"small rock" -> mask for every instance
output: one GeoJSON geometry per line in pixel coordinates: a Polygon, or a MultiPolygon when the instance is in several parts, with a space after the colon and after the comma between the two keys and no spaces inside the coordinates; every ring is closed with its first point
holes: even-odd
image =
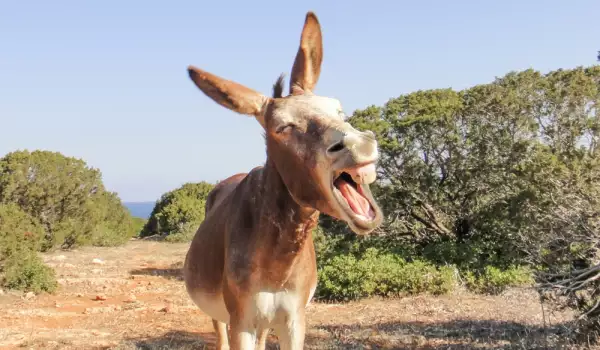
{"type": "Polygon", "coordinates": [[[75,268],[75,265],[68,263],[67,263],[63,264],[64,269],[65,268],[69,268],[70,269],[75,268]]]}
{"type": "Polygon", "coordinates": [[[87,308],[82,312],[85,314],[90,314],[109,313],[114,312],[114,309],[111,307],[90,307],[92,308],[87,308]]]}
{"type": "Polygon", "coordinates": [[[66,259],[66,256],[64,255],[58,255],[60,256],[56,256],[51,259],[54,261],[62,261],[66,259]]]}
{"type": "Polygon", "coordinates": [[[5,293],[2,288],[1,290],[0,288],[0,295],[4,295],[5,293]]]}
{"type": "Polygon", "coordinates": [[[132,294],[130,294],[127,299],[126,301],[129,302],[135,302],[137,299],[136,295],[132,294]]]}
{"type": "Polygon", "coordinates": [[[60,308],[61,306],[62,305],[57,302],[55,302],[55,306],[56,308],[60,308]]]}
{"type": "Polygon", "coordinates": [[[79,297],[83,297],[83,294],[81,293],[77,293],[76,296],[79,297]]]}
{"type": "Polygon", "coordinates": [[[119,305],[116,305],[114,308],[115,311],[121,311],[122,309],[123,308],[119,305]]]}
{"type": "Polygon", "coordinates": [[[96,275],[98,275],[102,273],[102,270],[100,269],[92,269],[92,271],[91,272],[96,275]]]}
{"type": "Polygon", "coordinates": [[[35,297],[35,293],[33,292],[30,292],[26,293],[24,297],[28,300],[33,298],[35,297]]]}
{"type": "Polygon", "coordinates": [[[102,265],[106,264],[105,263],[104,261],[98,258],[94,258],[92,261],[93,264],[102,265]]]}
{"type": "Polygon", "coordinates": [[[97,301],[103,301],[107,300],[107,299],[106,295],[102,294],[98,294],[95,299],[97,301]]]}
{"type": "Polygon", "coordinates": [[[159,312],[163,312],[167,313],[171,311],[171,307],[167,305],[167,306],[164,307],[159,310],[159,312]]]}

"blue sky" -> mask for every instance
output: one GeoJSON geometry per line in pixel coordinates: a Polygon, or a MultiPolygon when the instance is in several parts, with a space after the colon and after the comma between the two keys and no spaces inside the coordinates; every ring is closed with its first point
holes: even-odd
{"type": "Polygon", "coordinates": [[[46,149],[81,158],[102,171],[106,186],[127,201],[152,200],[185,182],[205,180],[213,182],[263,163],[265,158],[264,141],[257,121],[226,110],[205,97],[186,76],[189,63],[268,94],[277,75],[291,70],[306,10],[316,11],[322,26],[324,39],[324,63],[316,93],[340,99],[347,113],[372,104],[381,104],[398,95],[420,89],[451,87],[457,89],[488,82],[512,70],[534,68],[541,71],[595,64],[596,51],[600,49],[600,28],[597,24],[600,2],[596,0],[582,1],[310,1],[107,1],[0,1],[0,156],[16,149],[46,149]]]}

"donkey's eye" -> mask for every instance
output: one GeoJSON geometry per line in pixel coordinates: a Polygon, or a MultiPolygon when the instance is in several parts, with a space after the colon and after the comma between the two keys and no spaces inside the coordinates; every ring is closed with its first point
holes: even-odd
{"type": "Polygon", "coordinates": [[[283,133],[292,131],[295,126],[294,124],[287,124],[280,126],[276,129],[276,133],[283,133]]]}

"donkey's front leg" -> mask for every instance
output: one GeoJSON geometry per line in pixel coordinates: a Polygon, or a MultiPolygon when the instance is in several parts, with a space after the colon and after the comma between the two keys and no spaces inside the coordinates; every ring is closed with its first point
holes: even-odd
{"type": "Polygon", "coordinates": [[[295,313],[291,313],[287,315],[285,324],[283,324],[276,328],[276,333],[279,339],[280,349],[283,350],[300,350],[304,348],[305,332],[305,310],[302,308],[295,313]]]}
{"type": "Polygon", "coordinates": [[[249,322],[245,322],[244,318],[233,314],[231,315],[230,332],[229,330],[230,338],[230,350],[254,350],[256,345],[257,333],[257,329],[249,322]]]}
{"type": "Polygon", "coordinates": [[[267,328],[262,330],[258,333],[258,342],[256,346],[256,350],[265,350],[266,348],[266,346],[267,338],[270,330],[271,329],[267,328]]]}
{"type": "Polygon", "coordinates": [[[216,343],[216,350],[230,350],[229,343],[227,325],[224,323],[214,319],[212,320],[216,335],[217,338],[216,343]]]}

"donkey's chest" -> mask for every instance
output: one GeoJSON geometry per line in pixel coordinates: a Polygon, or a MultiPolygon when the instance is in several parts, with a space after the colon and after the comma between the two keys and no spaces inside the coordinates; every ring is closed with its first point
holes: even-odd
{"type": "Polygon", "coordinates": [[[289,315],[295,315],[298,311],[300,309],[305,307],[307,302],[305,294],[299,291],[289,290],[282,290],[278,291],[260,291],[254,294],[250,300],[250,305],[247,306],[252,310],[251,314],[255,316],[259,323],[268,324],[284,322],[291,317],[289,315]]]}

